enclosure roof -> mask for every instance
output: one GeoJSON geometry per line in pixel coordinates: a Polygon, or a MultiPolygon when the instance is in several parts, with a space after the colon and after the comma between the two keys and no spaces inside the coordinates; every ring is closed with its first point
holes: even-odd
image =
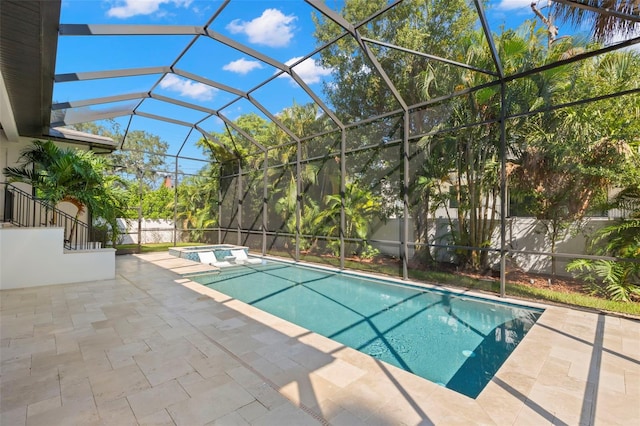
{"type": "MultiPolygon", "coordinates": [[[[382,83],[377,89],[390,102],[379,110],[381,115],[412,110],[418,103],[389,73],[396,64],[382,61],[381,54],[387,52],[426,59],[430,65],[448,67],[482,77],[491,84],[507,83],[540,70],[509,71],[495,43],[496,32],[517,28],[526,20],[537,20],[529,0],[468,1],[476,17],[473,27],[484,35],[478,47],[491,61],[482,63],[459,52],[418,51],[394,34],[384,36],[377,30],[384,27],[384,20],[402,6],[418,5],[412,0],[367,2],[371,10],[362,21],[351,19],[343,12],[344,1],[307,0],[303,1],[159,0],[98,0],[94,1],[68,0],[3,0],[0,4],[0,106],[4,106],[1,123],[5,133],[34,137],[51,135],[50,129],[114,120],[124,135],[117,147],[127,149],[127,136],[135,130],[148,131],[169,143],[169,156],[208,158],[196,141],[205,140],[209,145],[217,143],[215,132],[233,132],[251,141],[258,151],[265,148],[234,121],[240,116],[251,112],[273,123],[294,142],[306,136],[282,123],[282,113],[293,105],[311,104],[339,130],[371,117],[343,117],[325,93],[335,84],[335,66],[323,61],[323,54],[343,42],[353,43],[364,59],[351,73],[362,78],[368,74],[378,74],[382,83]],[[333,27],[334,36],[319,40],[317,22],[333,27]]],[[[554,0],[553,4],[560,4],[624,21],[637,28],[640,17],[638,8],[614,11],[578,1],[554,0]]],[[[640,42],[639,34],[613,36],[605,47],[581,53],[574,60],[615,49],[633,47],[640,42]]],[[[584,34],[584,28],[574,28],[567,24],[560,28],[559,37],[584,34]]],[[[430,16],[408,17],[419,30],[430,16]]],[[[546,1],[538,3],[538,9],[547,14],[546,1]]],[[[347,67],[354,57],[343,57],[347,67]]]]}

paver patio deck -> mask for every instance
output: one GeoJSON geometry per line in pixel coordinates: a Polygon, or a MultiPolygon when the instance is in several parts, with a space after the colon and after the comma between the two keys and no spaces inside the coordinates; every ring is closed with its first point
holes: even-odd
{"type": "Polygon", "coordinates": [[[415,376],[181,277],[180,272],[192,270],[189,261],[177,262],[166,253],[117,257],[117,277],[113,280],[2,291],[0,311],[0,425],[205,425],[305,425],[309,424],[358,425],[470,424],[523,425],[639,425],[640,420],[640,321],[550,306],[481,394],[474,400],[415,376]]]}

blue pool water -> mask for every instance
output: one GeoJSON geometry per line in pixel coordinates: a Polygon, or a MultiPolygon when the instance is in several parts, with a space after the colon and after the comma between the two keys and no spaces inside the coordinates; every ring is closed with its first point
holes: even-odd
{"type": "Polygon", "coordinates": [[[233,268],[219,274],[190,277],[191,279],[275,315],[429,380],[473,398],[479,394],[541,314],[541,310],[469,297],[461,297],[447,292],[394,284],[386,281],[361,278],[353,275],[288,264],[269,263],[261,265],[233,268]]]}

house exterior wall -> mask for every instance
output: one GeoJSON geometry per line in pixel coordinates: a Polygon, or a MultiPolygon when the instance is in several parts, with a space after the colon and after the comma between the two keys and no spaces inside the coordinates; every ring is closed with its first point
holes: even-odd
{"type": "Polygon", "coordinates": [[[46,285],[71,283],[115,278],[115,249],[104,249],[80,251],[63,251],[63,228],[50,228],[0,228],[0,290],[32,287],[46,285]]]}
{"type": "MultiPolygon", "coordinates": [[[[12,142],[8,141],[3,131],[0,128],[0,182],[5,182],[6,178],[3,172],[5,167],[15,166],[19,157],[21,150],[27,145],[26,142],[23,143],[22,139],[27,139],[22,137],[20,142],[12,142]]],[[[0,204],[2,208],[0,212],[4,213],[5,197],[4,188],[1,188],[0,193],[0,204]]],[[[15,186],[24,191],[30,193],[31,189],[30,185],[16,183],[15,186]]]]}

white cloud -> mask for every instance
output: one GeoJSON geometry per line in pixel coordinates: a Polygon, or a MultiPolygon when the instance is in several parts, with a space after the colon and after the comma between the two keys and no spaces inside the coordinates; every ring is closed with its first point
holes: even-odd
{"type": "Polygon", "coordinates": [[[499,4],[497,5],[497,9],[505,10],[509,10],[520,9],[525,7],[529,7],[532,2],[532,0],[501,0],[499,4]]]}
{"type": "Polygon", "coordinates": [[[164,4],[172,4],[176,7],[188,7],[192,2],[192,0],[118,0],[115,6],[111,7],[107,12],[107,16],[118,18],[127,18],[139,15],[148,15],[158,13],[161,5],[164,4]]]}
{"type": "Polygon", "coordinates": [[[160,83],[160,87],[167,90],[179,93],[182,96],[198,100],[206,101],[212,99],[217,89],[198,82],[195,82],[180,78],[173,74],[167,74],[160,83]]]}
{"type": "MultiPolygon", "coordinates": [[[[325,68],[320,65],[312,58],[308,58],[293,68],[294,72],[299,75],[302,80],[307,84],[312,84],[320,82],[323,77],[331,75],[332,71],[330,68],[325,68]]],[[[287,61],[285,64],[289,66],[301,59],[301,57],[294,57],[287,61]]],[[[281,76],[289,77],[288,73],[281,76]]]]}
{"type": "Polygon", "coordinates": [[[272,47],[283,47],[287,46],[293,37],[293,31],[295,30],[294,21],[298,18],[294,15],[285,15],[280,11],[276,9],[266,9],[261,16],[250,21],[243,21],[236,19],[229,23],[226,28],[233,34],[243,33],[247,35],[251,43],[260,44],[272,47]]]}
{"type": "Polygon", "coordinates": [[[250,72],[255,69],[263,68],[263,66],[260,62],[251,60],[247,60],[243,58],[236,60],[224,65],[222,69],[228,71],[233,72],[244,75],[250,72]]]}

